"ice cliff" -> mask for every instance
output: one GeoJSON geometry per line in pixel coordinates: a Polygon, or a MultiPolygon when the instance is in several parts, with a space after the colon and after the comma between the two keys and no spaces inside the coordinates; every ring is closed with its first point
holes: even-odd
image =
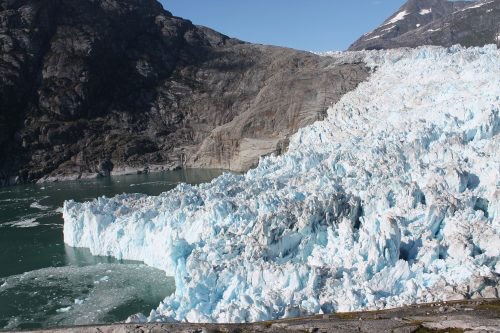
{"type": "Polygon", "coordinates": [[[148,320],[174,320],[228,322],[256,321],[324,312],[390,308],[412,303],[475,297],[496,297],[500,286],[500,177],[500,52],[494,45],[482,48],[440,47],[334,54],[337,58],[361,58],[375,70],[371,78],[330,108],[327,119],[299,131],[291,140],[288,154],[263,158],[258,167],[243,175],[226,174],[202,186],[182,185],[157,197],[124,195],[81,203],[69,201],[64,204],[64,238],[68,245],[89,248],[93,254],[140,260],[175,277],[177,291],[150,313],[148,320]]]}

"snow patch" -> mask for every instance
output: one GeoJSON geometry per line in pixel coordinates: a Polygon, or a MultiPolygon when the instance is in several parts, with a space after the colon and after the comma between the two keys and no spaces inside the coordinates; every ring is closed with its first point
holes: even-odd
{"type": "Polygon", "coordinates": [[[404,19],[409,13],[405,10],[401,12],[400,12],[387,22],[383,25],[385,25],[393,24],[404,19]]]}
{"type": "Polygon", "coordinates": [[[248,322],[338,311],[391,308],[419,302],[431,302],[486,294],[488,286],[499,287],[500,253],[500,154],[500,51],[493,45],[482,48],[440,47],[337,53],[330,54],[339,63],[360,59],[376,70],[371,77],[329,109],[327,119],[300,130],[291,139],[286,155],[262,158],[258,166],[244,175],[225,174],[208,184],[193,186],[183,184],[156,197],[136,194],[97,199],[86,203],[67,201],[64,205],[64,239],[69,246],[88,247],[94,255],[111,255],[118,258],[141,260],[175,277],[177,290],[148,315],[148,321],[248,322]]]}
{"type": "Polygon", "coordinates": [[[370,38],[364,39],[367,41],[377,39],[383,36],[381,35],[377,35],[375,36],[374,36],[370,38]]]}
{"type": "MultiPolygon", "coordinates": [[[[472,9],[480,8],[481,7],[488,4],[496,2],[494,1],[496,0],[490,1],[479,1],[475,0],[477,1],[471,1],[472,3],[476,3],[476,4],[466,7],[460,10],[454,12],[453,14],[454,14],[472,9]]],[[[487,12],[489,12],[488,10],[487,12]]]]}
{"type": "Polygon", "coordinates": [[[389,31],[395,28],[396,26],[397,25],[392,25],[394,26],[391,26],[387,28],[381,30],[381,32],[388,31],[389,31]]]}
{"type": "Polygon", "coordinates": [[[423,16],[423,15],[427,15],[431,13],[432,12],[432,8],[427,8],[429,9],[421,9],[419,12],[419,14],[423,16]]]}
{"type": "Polygon", "coordinates": [[[485,2],[481,2],[481,1],[476,4],[465,8],[460,11],[464,11],[472,9],[479,8],[487,4],[493,3],[494,1],[485,2]]]}

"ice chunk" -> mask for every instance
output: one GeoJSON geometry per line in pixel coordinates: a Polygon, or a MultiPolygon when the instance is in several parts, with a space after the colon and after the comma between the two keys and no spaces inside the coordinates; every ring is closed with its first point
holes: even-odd
{"type": "Polygon", "coordinates": [[[40,225],[40,223],[36,221],[38,219],[34,218],[31,218],[27,219],[15,221],[4,223],[0,226],[8,226],[16,228],[30,228],[35,227],[40,225]]]}
{"type": "Polygon", "coordinates": [[[499,286],[500,226],[499,206],[500,153],[500,51],[494,46],[467,49],[456,46],[451,48],[427,47],[399,50],[328,53],[339,62],[362,61],[375,70],[372,76],[330,108],[326,119],[301,130],[291,138],[288,153],[262,158],[258,166],[244,175],[225,174],[210,183],[197,186],[182,185],[158,196],[124,195],[81,203],[69,201],[64,204],[64,241],[71,246],[88,247],[93,254],[140,260],[176,278],[176,292],[164,300],[147,318],[151,321],[232,322],[257,321],[309,314],[396,307],[412,303],[464,298],[489,286],[499,286]]]}
{"type": "Polygon", "coordinates": [[[60,313],[64,313],[69,311],[71,310],[71,306],[62,308],[56,310],[56,312],[60,313]]]}
{"type": "Polygon", "coordinates": [[[39,202],[34,202],[30,204],[30,208],[32,208],[42,210],[46,210],[50,208],[51,207],[41,205],[39,202]]]}
{"type": "Polygon", "coordinates": [[[143,314],[142,313],[138,313],[131,316],[130,316],[126,319],[126,323],[143,323],[147,321],[147,317],[143,314]]]}

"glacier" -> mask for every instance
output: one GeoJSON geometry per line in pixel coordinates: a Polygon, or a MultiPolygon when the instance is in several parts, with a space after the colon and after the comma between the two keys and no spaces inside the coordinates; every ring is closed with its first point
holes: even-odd
{"type": "Polygon", "coordinates": [[[138,194],[96,199],[86,203],[64,202],[64,242],[73,247],[87,247],[95,255],[108,255],[123,259],[141,260],[175,278],[176,291],[148,315],[147,321],[231,322],[250,322],[329,312],[392,308],[413,303],[498,296],[500,288],[500,153],[500,51],[491,44],[482,48],[434,47],[324,54],[341,62],[364,61],[373,71],[371,77],[329,109],[327,118],[299,131],[291,138],[288,153],[261,158],[258,166],[243,175],[226,173],[210,183],[194,186],[183,184],[170,191],[154,197],[138,194]]]}

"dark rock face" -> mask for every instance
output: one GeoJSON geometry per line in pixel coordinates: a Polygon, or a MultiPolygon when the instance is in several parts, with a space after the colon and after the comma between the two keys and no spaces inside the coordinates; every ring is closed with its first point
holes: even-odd
{"type": "Polygon", "coordinates": [[[168,167],[219,167],[244,171],[256,162],[259,156],[286,149],[287,138],[299,128],[324,117],[327,107],[370,75],[363,64],[334,65],[332,60],[304,52],[275,47],[248,44],[173,16],[154,0],[0,0],[0,155],[0,180],[2,184],[100,173],[106,175],[112,170],[160,165],[168,167]]]}
{"type": "Polygon", "coordinates": [[[402,47],[415,47],[423,45],[436,45],[448,47],[458,43],[464,46],[483,46],[487,44],[496,44],[500,46],[500,0],[464,1],[433,0],[410,0],[380,26],[373,31],[363,36],[350,46],[349,50],[353,51],[367,49],[386,49],[402,47]]]}

